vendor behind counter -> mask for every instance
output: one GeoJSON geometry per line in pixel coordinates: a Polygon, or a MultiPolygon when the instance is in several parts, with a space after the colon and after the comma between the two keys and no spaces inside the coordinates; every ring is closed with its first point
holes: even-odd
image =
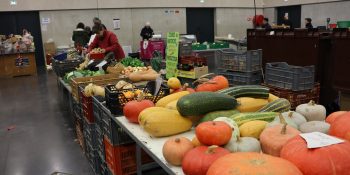
{"type": "Polygon", "coordinates": [[[88,53],[95,48],[100,48],[105,50],[106,54],[111,53],[109,52],[113,53],[116,60],[120,60],[125,57],[124,51],[119,43],[117,36],[112,32],[105,29],[103,27],[101,24],[98,24],[93,27],[93,30],[96,34],[96,36],[93,42],[89,45],[88,52],[88,53]]]}

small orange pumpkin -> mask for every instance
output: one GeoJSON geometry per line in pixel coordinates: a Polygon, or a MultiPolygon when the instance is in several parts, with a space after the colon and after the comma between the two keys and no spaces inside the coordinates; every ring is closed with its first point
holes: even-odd
{"type": "Polygon", "coordinates": [[[183,158],[187,152],[194,148],[194,147],[191,141],[188,139],[184,137],[179,137],[181,138],[171,138],[167,140],[163,146],[162,153],[163,151],[163,155],[167,162],[171,164],[176,166],[180,166],[182,162],[183,158]]]}
{"type": "Polygon", "coordinates": [[[218,121],[210,121],[201,123],[195,128],[196,137],[198,138],[199,142],[204,144],[207,145],[223,145],[227,144],[230,140],[232,135],[232,129],[229,125],[224,122],[218,121]]]}
{"type": "Polygon", "coordinates": [[[286,124],[282,125],[280,124],[275,126],[267,128],[261,133],[260,138],[260,142],[262,146],[262,151],[267,154],[278,157],[280,156],[280,152],[286,142],[292,138],[300,134],[301,132],[294,128],[290,127],[286,124]]]}
{"type": "Polygon", "coordinates": [[[200,143],[196,136],[194,136],[192,140],[193,141],[191,141],[194,146],[195,147],[202,146],[206,146],[204,144],[200,143]]]}

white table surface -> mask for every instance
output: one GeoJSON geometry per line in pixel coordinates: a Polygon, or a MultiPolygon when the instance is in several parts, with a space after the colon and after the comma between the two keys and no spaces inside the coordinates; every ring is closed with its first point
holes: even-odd
{"type": "Polygon", "coordinates": [[[194,136],[194,130],[189,131],[184,133],[168,137],[154,138],[153,138],[137,124],[131,123],[123,116],[124,117],[115,117],[116,122],[123,128],[127,130],[127,132],[135,141],[138,144],[143,148],[148,150],[145,150],[151,157],[155,159],[155,160],[163,169],[169,173],[170,172],[173,174],[179,175],[183,175],[184,174],[182,170],[181,166],[173,166],[167,163],[163,156],[162,152],[162,148],[166,140],[167,140],[172,137],[185,137],[191,140],[194,136]]]}

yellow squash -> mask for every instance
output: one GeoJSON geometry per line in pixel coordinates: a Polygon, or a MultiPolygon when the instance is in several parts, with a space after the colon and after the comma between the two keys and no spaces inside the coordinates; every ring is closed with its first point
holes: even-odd
{"type": "Polygon", "coordinates": [[[157,107],[166,107],[167,104],[174,101],[175,100],[177,100],[184,96],[189,94],[189,92],[187,91],[183,91],[179,92],[176,93],[172,94],[171,94],[160,99],[156,104],[157,107]]]}
{"type": "Polygon", "coordinates": [[[160,137],[169,136],[181,133],[190,130],[192,126],[192,122],[188,119],[181,116],[178,112],[179,111],[164,108],[162,109],[157,109],[157,107],[153,107],[151,108],[147,108],[151,110],[141,112],[140,116],[139,117],[140,126],[147,132],[152,136],[156,137],[160,137]]]}
{"type": "Polygon", "coordinates": [[[268,104],[268,100],[266,99],[257,99],[249,97],[239,97],[241,98],[237,98],[237,102],[240,104],[237,106],[237,110],[241,112],[255,112],[262,108],[263,107],[267,104],[268,104]]]}
{"type": "Polygon", "coordinates": [[[177,104],[178,100],[175,100],[167,104],[165,108],[170,109],[177,110],[177,104]]]}
{"type": "Polygon", "coordinates": [[[239,127],[241,137],[253,137],[257,139],[259,139],[259,137],[261,133],[265,128],[268,123],[269,122],[264,121],[257,120],[253,121],[252,121],[245,123],[239,127]]]}
{"type": "Polygon", "coordinates": [[[268,99],[268,101],[269,103],[274,101],[280,98],[270,93],[268,99]]]}

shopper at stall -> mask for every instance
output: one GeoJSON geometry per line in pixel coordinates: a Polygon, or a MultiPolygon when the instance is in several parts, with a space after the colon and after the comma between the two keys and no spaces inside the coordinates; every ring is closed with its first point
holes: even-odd
{"type": "Polygon", "coordinates": [[[93,34],[91,29],[90,26],[85,26],[84,30],[86,31],[89,37],[90,38],[92,34],[93,34]]]}
{"type": "Polygon", "coordinates": [[[106,54],[111,53],[113,53],[115,58],[115,59],[119,60],[125,57],[124,51],[119,43],[116,35],[112,32],[104,29],[102,25],[100,24],[98,24],[93,27],[93,32],[97,33],[96,34],[96,36],[92,43],[90,45],[87,52],[89,53],[92,49],[97,48],[99,48],[104,49],[104,50],[106,54]]]}
{"type": "Polygon", "coordinates": [[[154,34],[153,30],[150,26],[150,22],[146,22],[145,26],[142,28],[140,35],[141,36],[143,40],[149,40],[154,34]]]}
{"type": "Polygon", "coordinates": [[[72,40],[74,41],[74,45],[77,49],[77,47],[82,47],[86,46],[89,40],[89,38],[88,34],[85,30],[85,26],[84,24],[80,22],[80,24],[79,22],[76,28],[73,32],[72,40]]]}
{"type": "Polygon", "coordinates": [[[305,28],[310,29],[314,28],[313,27],[313,26],[311,22],[312,22],[312,19],[310,18],[305,18],[305,28]]]}
{"type": "Polygon", "coordinates": [[[98,17],[94,17],[93,19],[93,23],[94,25],[101,24],[102,23],[100,19],[98,17]]]}
{"type": "MultiPolygon", "coordinates": [[[[100,25],[102,23],[100,19],[98,17],[94,17],[93,20],[93,26],[98,25],[100,25]]],[[[95,38],[96,35],[93,31],[92,34],[90,37],[88,44],[89,45],[92,43],[95,38]]]]}
{"type": "Polygon", "coordinates": [[[34,38],[33,37],[30,32],[26,29],[23,29],[22,41],[26,44],[27,48],[28,46],[29,48],[32,43],[34,38]]]}
{"type": "Polygon", "coordinates": [[[261,27],[267,29],[271,29],[271,25],[269,23],[269,19],[268,18],[264,18],[263,23],[261,27]]]}

